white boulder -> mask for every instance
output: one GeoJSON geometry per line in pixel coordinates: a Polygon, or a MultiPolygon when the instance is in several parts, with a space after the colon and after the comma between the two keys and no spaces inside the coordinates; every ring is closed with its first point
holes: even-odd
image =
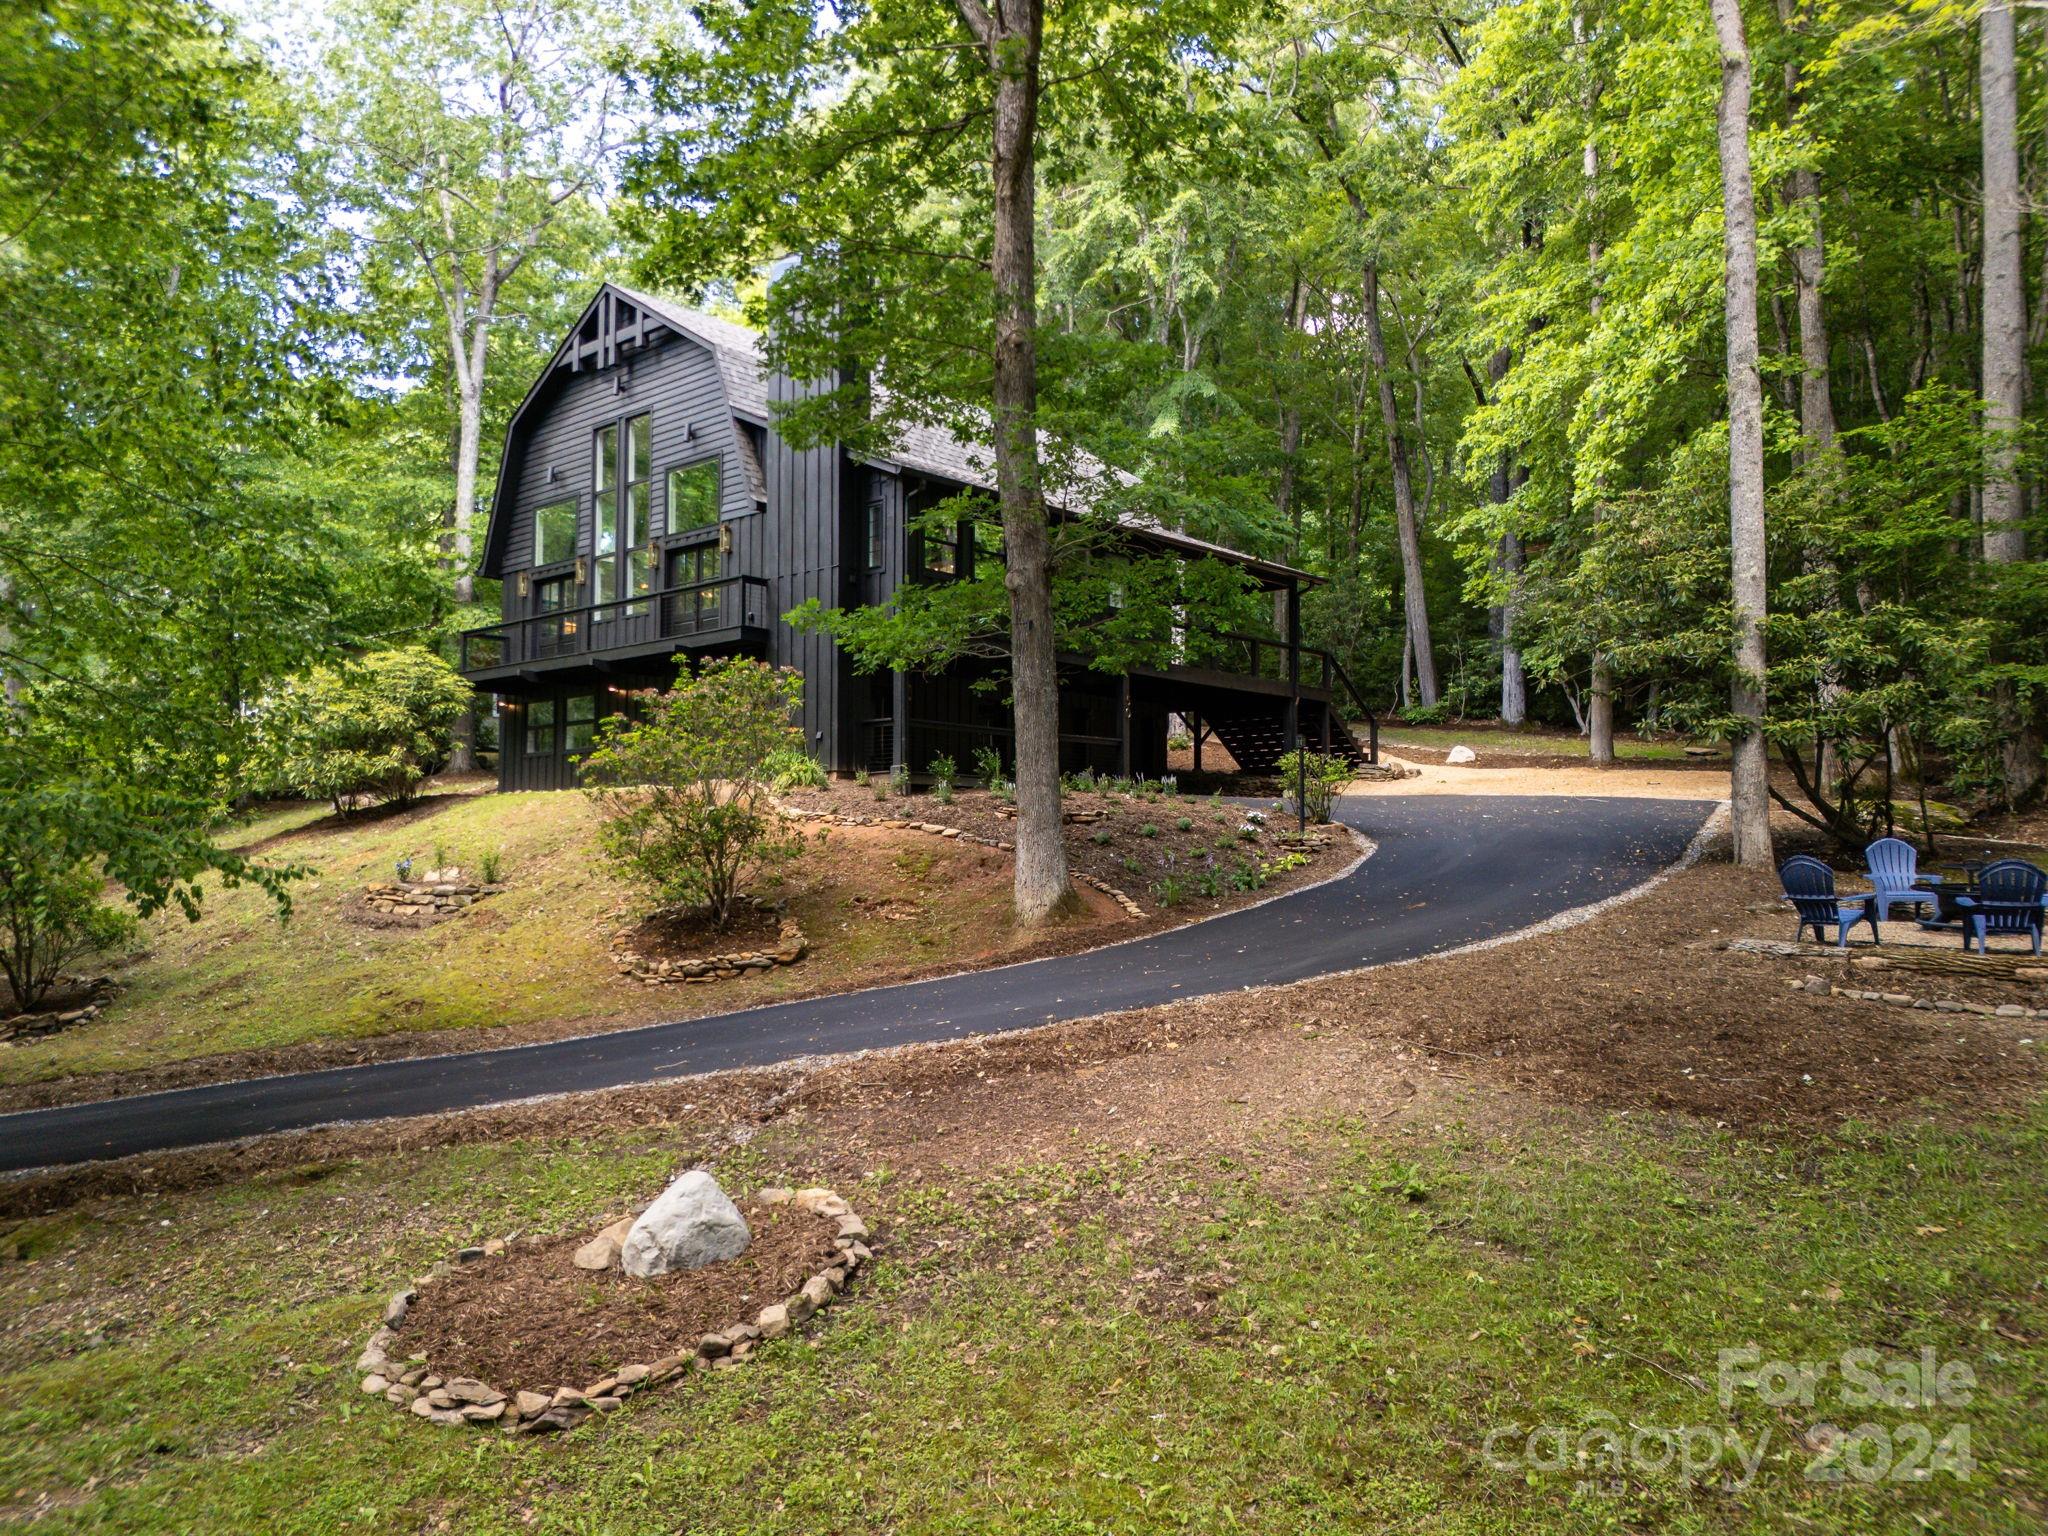
{"type": "Polygon", "coordinates": [[[622,1245],[621,1266],[626,1275],[647,1279],[676,1270],[688,1270],[741,1255],[752,1238],[742,1214],[709,1173],[699,1170],[681,1175],[635,1220],[622,1245]]]}
{"type": "Polygon", "coordinates": [[[1477,760],[1477,754],[1469,747],[1459,744],[1452,747],[1447,753],[1446,762],[1455,765],[1471,763],[1477,760]]]}

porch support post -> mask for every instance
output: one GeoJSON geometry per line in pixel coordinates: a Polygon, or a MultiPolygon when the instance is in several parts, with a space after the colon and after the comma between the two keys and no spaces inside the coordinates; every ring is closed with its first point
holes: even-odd
{"type": "Polygon", "coordinates": [[[1306,823],[1305,788],[1305,764],[1300,729],[1301,691],[1300,664],[1301,633],[1300,614],[1300,593],[1298,580],[1290,579],[1286,592],[1286,633],[1289,697],[1286,725],[1288,749],[1296,754],[1297,770],[1297,806],[1298,828],[1305,835],[1306,823]]]}
{"type": "Polygon", "coordinates": [[[1300,714],[1301,698],[1300,659],[1300,610],[1298,585],[1291,581],[1285,595],[1287,680],[1289,685],[1289,693],[1286,724],[1286,741],[1289,752],[1300,748],[1300,714]]]}
{"type": "Polygon", "coordinates": [[[1127,672],[1119,679],[1119,715],[1120,757],[1119,776],[1127,780],[1131,778],[1133,762],[1131,681],[1127,672]]]}
{"type": "Polygon", "coordinates": [[[1187,717],[1191,726],[1190,734],[1192,742],[1193,764],[1193,772],[1200,773],[1202,765],[1202,747],[1206,726],[1200,716],[1191,715],[1187,717]]]}
{"type": "Polygon", "coordinates": [[[891,772],[907,768],[908,698],[908,675],[898,670],[893,676],[892,703],[892,731],[891,772]]]}

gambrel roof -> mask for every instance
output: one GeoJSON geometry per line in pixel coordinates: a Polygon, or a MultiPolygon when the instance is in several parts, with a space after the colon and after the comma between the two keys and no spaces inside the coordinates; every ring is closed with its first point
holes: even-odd
{"type": "MultiPolygon", "coordinates": [[[[758,333],[745,326],[662,296],[608,282],[603,284],[511,419],[501,462],[497,495],[481,568],[483,575],[498,576],[506,534],[494,510],[501,503],[529,411],[558,372],[610,366],[627,350],[652,345],[667,330],[703,345],[715,358],[729,409],[735,418],[765,427],[773,424],[766,366],[761,358],[758,333]]],[[[996,490],[992,450],[986,441],[965,441],[943,425],[907,422],[898,427],[882,467],[904,469],[963,486],[996,490]]],[[[1123,513],[1117,523],[1139,543],[1178,553],[1221,559],[1253,571],[1267,584],[1293,582],[1318,586],[1323,579],[1308,572],[1190,536],[1143,515],[1123,513]]],[[[749,435],[738,436],[739,456],[757,503],[766,504],[765,476],[749,435]]],[[[1083,479],[1134,483],[1132,476],[1078,453],[1076,466],[1083,479]]]]}

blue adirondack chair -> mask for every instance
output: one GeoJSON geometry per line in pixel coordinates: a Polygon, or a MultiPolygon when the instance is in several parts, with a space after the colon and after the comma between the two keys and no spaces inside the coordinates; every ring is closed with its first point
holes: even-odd
{"type": "Polygon", "coordinates": [[[2048,872],[2022,860],[2002,860],[1986,866],[1978,875],[1976,893],[1955,899],[1963,920],[1965,949],[1988,953],[1986,941],[1989,934],[2028,934],[2034,955],[2041,954],[2044,922],[2044,898],[2048,898],[2048,872]]]}
{"type": "Polygon", "coordinates": [[[1836,895],[1834,871],[1820,860],[1806,855],[1797,855],[1784,861],[1779,870],[1785,898],[1794,905],[1800,921],[1796,936],[1802,936],[1807,927],[1812,927],[1818,943],[1827,943],[1826,928],[1835,927],[1837,948],[1846,948],[1849,931],[1860,923],[1869,922],[1874,942],[1881,942],[1870,897],[1859,896],[1843,897],[1836,895]]]}
{"type": "Polygon", "coordinates": [[[1916,880],[1939,881],[1939,876],[1920,877],[1917,871],[1917,851],[1910,843],[1895,837],[1886,837],[1871,843],[1866,850],[1866,863],[1873,890],[1870,900],[1879,922],[1890,920],[1890,909],[1893,904],[1907,905],[1917,910],[1936,899],[1930,891],[1916,888],[1916,880]]]}

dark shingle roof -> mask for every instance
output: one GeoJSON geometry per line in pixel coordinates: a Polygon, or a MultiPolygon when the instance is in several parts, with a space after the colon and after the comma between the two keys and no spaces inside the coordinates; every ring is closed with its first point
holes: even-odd
{"type": "MultiPolygon", "coordinates": [[[[766,424],[771,422],[765,368],[760,357],[758,333],[748,327],[669,299],[613,284],[619,291],[676,329],[710,348],[717,360],[734,415],[766,424]]],[[[965,441],[946,426],[907,422],[898,427],[887,456],[892,464],[956,483],[992,490],[996,487],[992,450],[986,441],[965,441]]],[[[1270,573],[1319,580],[1305,572],[1178,532],[1147,516],[1125,513],[1117,521],[1141,539],[1187,553],[1214,556],[1270,573]]],[[[1081,479],[1133,483],[1132,477],[1082,453],[1074,466],[1081,479]]],[[[757,479],[756,498],[765,499],[765,490],[757,479]]],[[[759,466],[749,464],[750,479],[760,475],[759,466]]],[[[752,457],[743,442],[743,460],[752,457]]]]}

